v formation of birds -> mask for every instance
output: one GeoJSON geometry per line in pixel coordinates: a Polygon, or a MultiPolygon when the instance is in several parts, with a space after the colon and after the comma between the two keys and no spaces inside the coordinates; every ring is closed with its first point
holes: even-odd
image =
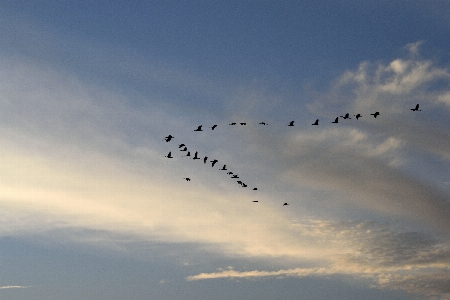
{"type": "MultiPolygon", "coordinates": [[[[187,152],[185,157],[190,157],[192,156],[186,145],[182,143],[177,146],[183,152],[187,152]]],[[[198,151],[195,151],[194,155],[192,158],[193,160],[203,160],[204,164],[208,163],[208,157],[206,156],[202,159],[198,155],[198,151]]],[[[239,175],[230,171],[225,174],[229,175],[231,179],[239,179],[239,175]]],[[[175,137],[170,134],[163,139],[167,142],[171,142],[175,137]]],[[[209,161],[213,167],[218,163],[218,159],[213,159],[209,161]]],[[[235,181],[242,187],[249,187],[241,180],[235,181]]],[[[192,131],[199,132],[203,131],[203,125],[201,125],[192,131]]],[[[416,111],[421,111],[419,108],[419,104],[416,104],[416,106],[409,110],[416,111]]],[[[347,112],[344,116],[340,116],[341,118],[346,119],[352,119],[347,112]]],[[[377,112],[370,114],[376,119],[380,114],[377,110],[377,112]]],[[[311,125],[315,126],[319,124],[319,119],[316,119],[311,125]]],[[[225,164],[219,170],[223,171],[227,171],[227,165],[225,164]]],[[[171,150],[165,157],[168,158],[173,158],[171,150]]],[[[340,117],[337,117],[330,123],[338,123],[340,117]]],[[[294,126],[295,121],[291,121],[285,126],[294,126]]],[[[354,116],[357,120],[363,116],[359,113],[354,116]]],[[[209,128],[213,131],[218,125],[216,124],[209,128]]],[[[192,178],[185,177],[183,179],[189,182],[192,178]]],[[[240,122],[239,125],[244,126],[248,123],[244,122],[240,122]]],[[[229,126],[234,126],[238,124],[234,122],[229,124],[229,126]]],[[[260,122],[259,125],[269,125],[265,122],[260,122]]],[[[288,203],[284,203],[283,206],[289,205],[288,203]]],[[[252,190],[258,190],[255,186],[252,190]]],[[[254,200],[251,202],[258,202],[258,200],[254,200]]]]}

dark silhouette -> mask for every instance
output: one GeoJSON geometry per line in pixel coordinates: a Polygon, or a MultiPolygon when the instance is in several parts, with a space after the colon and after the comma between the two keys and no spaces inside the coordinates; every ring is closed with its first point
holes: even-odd
{"type": "Polygon", "coordinates": [[[206,155],[204,158],[204,163],[206,164],[208,157],[206,155]]]}
{"type": "Polygon", "coordinates": [[[257,188],[253,188],[253,190],[257,190],[257,188]]]}
{"type": "Polygon", "coordinates": [[[286,126],[294,126],[294,122],[296,121],[292,121],[289,123],[290,124],[286,126]]]}
{"type": "Polygon", "coordinates": [[[187,181],[191,181],[191,179],[189,178],[182,178],[185,179],[187,181]]]}
{"type": "Polygon", "coordinates": [[[185,144],[181,144],[180,143],[179,148],[185,147],[185,144]]]}
{"type": "Polygon", "coordinates": [[[284,203],[283,206],[285,206],[290,205],[288,203],[284,203]]]}
{"type": "Polygon", "coordinates": [[[419,104],[416,104],[416,107],[410,110],[415,111],[421,111],[419,108],[419,104]]]}
{"type": "Polygon", "coordinates": [[[338,118],[337,116],[333,122],[330,123],[338,123],[338,118]]]}
{"type": "Polygon", "coordinates": [[[169,152],[168,155],[164,156],[168,158],[174,158],[171,156],[171,152],[169,152]]]}
{"type": "Polygon", "coordinates": [[[238,184],[242,185],[244,183],[241,181],[237,181],[238,184]]]}
{"type": "Polygon", "coordinates": [[[234,173],[232,172],[227,172],[228,175],[232,175],[234,173]]]}
{"type": "Polygon", "coordinates": [[[234,175],[230,178],[239,178],[237,174],[235,175],[234,175]]]}
{"type": "Polygon", "coordinates": [[[198,128],[193,131],[204,131],[202,129],[202,125],[198,126],[198,128]]]}
{"type": "Polygon", "coordinates": [[[240,125],[246,125],[246,123],[240,123],[240,125]]]}
{"type": "Polygon", "coordinates": [[[265,122],[261,122],[258,124],[265,125],[269,125],[265,123],[265,122]]]}
{"type": "Polygon", "coordinates": [[[312,124],[310,125],[320,125],[318,124],[319,120],[320,119],[315,119],[317,120],[312,124]]]}
{"type": "Polygon", "coordinates": [[[195,160],[200,159],[198,156],[198,152],[196,151],[194,156],[193,159],[195,160]]]}
{"type": "Polygon", "coordinates": [[[222,169],[219,170],[227,170],[226,167],[226,165],[224,165],[222,169]]]}
{"type": "Polygon", "coordinates": [[[174,139],[174,136],[170,135],[169,135],[163,139],[167,142],[170,142],[173,137],[174,139]]]}
{"type": "Polygon", "coordinates": [[[210,128],[213,130],[218,126],[216,125],[214,125],[210,128]]]}
{"type": "Polygon", "coordinates": [[[361,117],[362,117],[361,114],[356,114],[358,115],[353,115],[355,116],[357,120],[361,117]]]}
{"type": "Polygon", "coordinates": [[[181,151],[187,151],[187,147],[183,147],[185,148],[180,150],[181,151]]]}
{"type": "Polygon", "coordinates": [[[236,123],[231,123],[228,125],[236,125],[236,123]]]}
{"type": "Polygon", "coordinates": [[[242,187],[247,187],[247,184],[243,183],[242,182],[242,187]]]}
{"type": "Polygon", "coordinates": [[[378,111],[373,114],[369,114],[372,115],[373,115],[375,119],[379,114],[380,116],[380,113],[378,111]]]}
{"type": "Polygon", "coordinates": [[[349,113],[346,113],[345,116],[340,116],[344,119],[352,119],[349,117],[349,113]]]}
{"type": "Polygon", "coordinates": [[[212,163],[212,167],[214,167],[214,165],[219,161],[215,159],[213,161],[209,161],[212,163]]]}
{"type": "Polygon", "coordinates": [[[258,200],[254,200],[251,202],[258,202],[258,200]]]}
{"type": "Polygon", "coordinates": [[[191,156],[190,153],[190,151],[188,151],[186,155],[187,156],[191,156]]]}

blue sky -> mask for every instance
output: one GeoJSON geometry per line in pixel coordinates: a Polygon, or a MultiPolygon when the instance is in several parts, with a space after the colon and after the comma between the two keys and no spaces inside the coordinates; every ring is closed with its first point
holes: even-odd
{"type": "Polygon", "coordinates": [[[0,294],[5,299],[418,299],[450,299],[450,101],[449,4],[442,1],[341,1],[257,1],[137,1],[125,4],[121,1],[4,1],[0,11],[0,294]],[[181,143],[208,160],[218,159],[216,167],[184,156],[177,146],[181,143]],[[245,188],[220,169],[224,164],[249,186],[245,188]],[[170,134],[176,137],[168,143],[163,139],[170,134]],[[410,111],[419,102],[421,111],[410,111]],[[192,131],[203,124],[203,132],[192,131]],[[170,150],[175,158],[164,158],[170,150]],[[320,126],[310,126],[318,118],[320,126]],[[352,119],[340,118],[347,112],[352,119]],[[248,124],[231,126],[232,122],[248,124]]]}

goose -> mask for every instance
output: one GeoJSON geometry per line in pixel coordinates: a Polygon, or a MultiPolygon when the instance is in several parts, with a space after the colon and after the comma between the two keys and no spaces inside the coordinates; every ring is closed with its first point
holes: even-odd
{"type": "Polygon", "coordinates": [[[189,178],[182,178],[185,179],[187,181],[191,181],[191,179],[189,178]]]}
{"type": "Polygon", "coordinates": [[[349,117],[349,113],[346,113],[345,116],[340,116],[344,119],[352,119],[349,117]]]}
{"type": "Polygon", "coordinates": [[[317,120],[312,124],[310,125],[320,125],[318,124],[319,120],[320,119],[315,119],[317,120]]]}
{"type": "Polygon", "coordinates": [[[416,107],[410,110],[415,111],[421,111],[419,108],[419,104],[416,104],[416,107]]]}
{"type": "Polygon", "coordinates": [[[198,126],[198,128],[193,131],[204,131],[202,129],[202,125],[198,126]]]}
{"type": "Polygon", "coordinates": [[[205,155],[204,159],[203,159],[205,164],[206,164],[208,157],[206,156],[205,155]]]}
{"type": "Polygon", "coordinates": [[[198,152],[196,151],[194,156],[193,159],[195,160],[200,159],[198,156],[198,152]]]}
{"type": "Polygon", "coordinates": [[[213,130],[218,126],[216,125],[214,125],[210,128],[213,130]]]}
{"type": "Polygon", "coordinates": [[[373,115],[375,119],[379,114],[380,116],[380,113],[378,111],[373,114],[369,114],[372,115],[373,115]]]}
{"type": "Polygon", "coordinates": [[[223,168],[219,170],[227,170],[226,167],[226,165],[223,165],[223,168]]]}
{"type": "Polygon", "coordinates": [[[283,206],[285,206],[290,205],[288,203],[284,203],[283,206]]]}
{"type": "Polygon", "coordinates": [[[357,120],[361,117],[362,117],[361,114],[358,113],[357,115],[353,115],[355,116],[357,120]]]}
{"type": "Polygon", "coordinates": [[[215,159],[213,161],[209,161],[212,163],[212,167],[214,167],[214,165],[219,161],[215,159]]]}
{"type": "Polygon", "coordinates": [[[169,135],[163,139],[167,142],[170,142],[173,137],[174,139],[174,136],[170,135],[169,135]]]}
{"type": "Polygon", "coordinates": [[[294,126],[294,122],[296,121],[292,121],[289,123],[290,124],[286,126],[294,126]]]}
{"type": "Polygon", "coordinates": [[[170,158],[174,158],[171,156],[171,152],[169,152],[167,156],[164,157],[170,158]]]}
{"type": "Polygon", "coordinates": [[[330,123],[338,123],[338,118],[337,116],[333,122],[330,123]]]}

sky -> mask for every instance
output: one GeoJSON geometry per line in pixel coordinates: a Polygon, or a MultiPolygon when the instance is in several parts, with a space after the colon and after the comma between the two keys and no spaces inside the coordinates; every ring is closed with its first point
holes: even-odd
{"type": "Polygon", "coordinates": [[[352,0],[254,1],[5,1],[0,6],[0,296],[4,299],[352,299],[450,299],[450,20],[450,2],[441,1],[358,1],[352,0]],[[180,151],[179,144],[185,144],[190,153],[180,151]],[[196,151],[200,160],[191,159],[196,151]],[[235,180],[227,172],[239,175],[235,180]]]}

